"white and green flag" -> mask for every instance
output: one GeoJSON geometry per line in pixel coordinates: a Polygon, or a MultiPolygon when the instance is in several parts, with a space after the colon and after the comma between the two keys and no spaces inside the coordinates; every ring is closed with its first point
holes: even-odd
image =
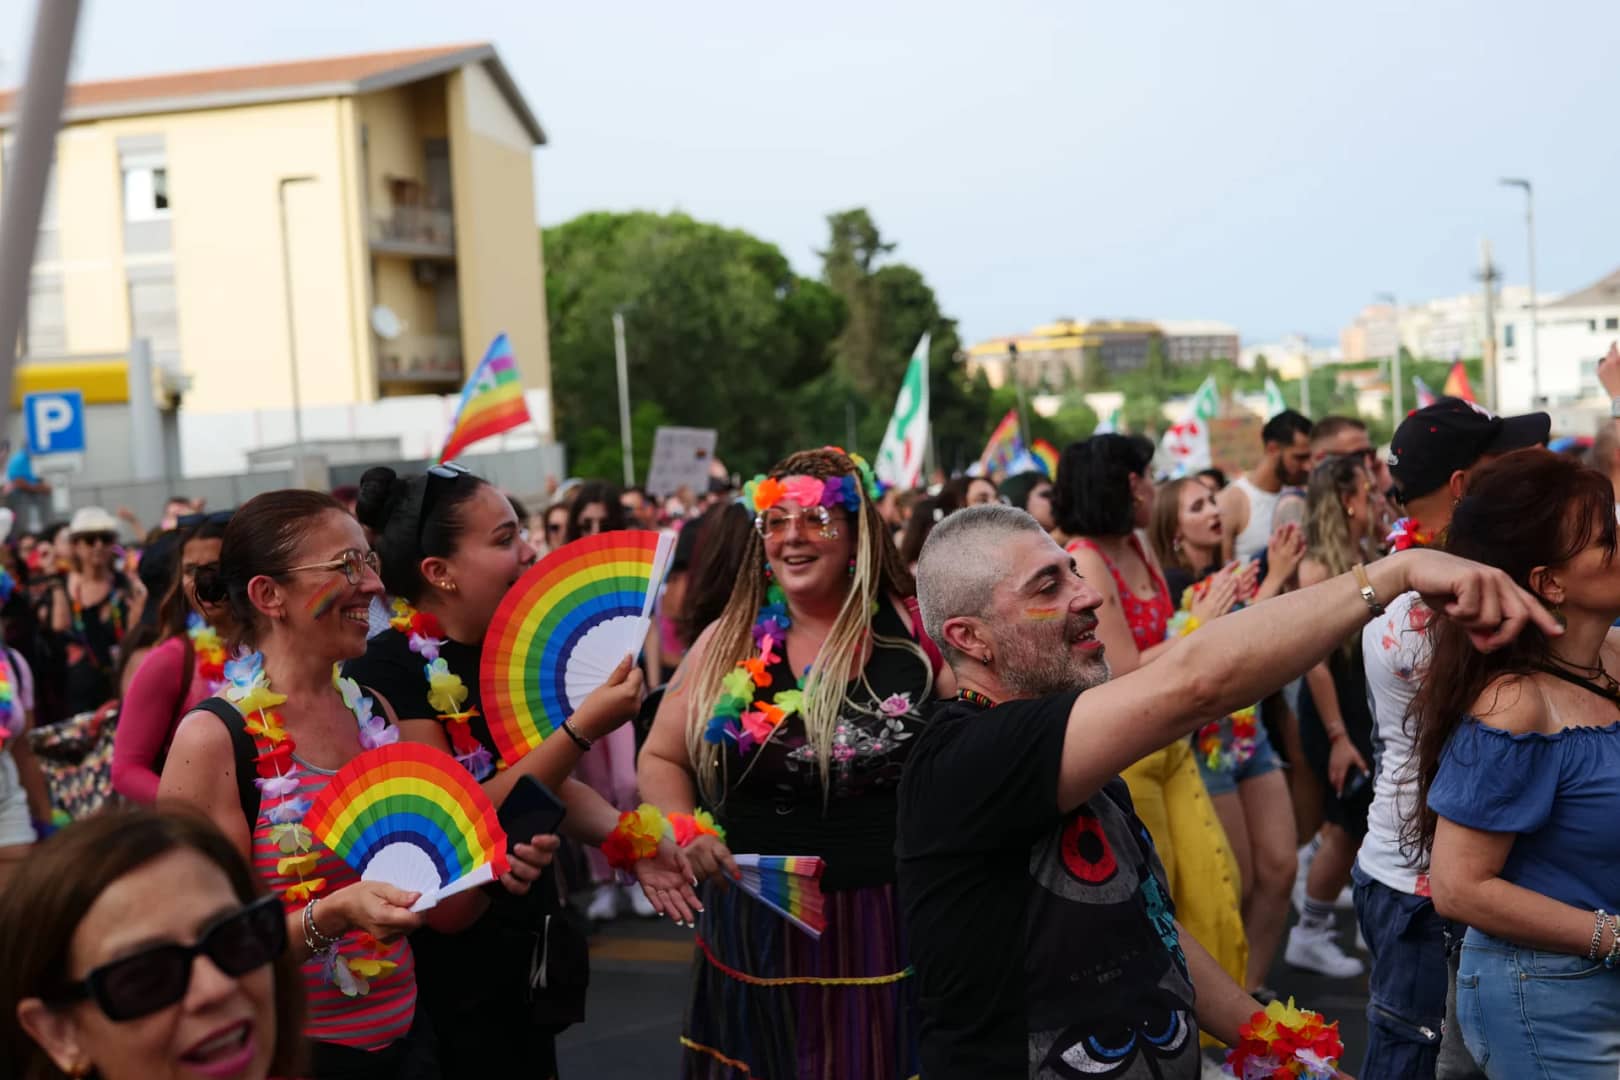
{"type": "Polygon", "coordinates": [[[875,476],[886,485],[906,490],[916,487],[922,471],[928,436],[929,416],[929,355],[930,335],[925,333],[913,353],[898,395],[897,401],[875,461],[875,476]]]}
{"type": "Polygon", "coordinates": [[[1276,416],[1289,409],[1288,405],[1280,388],[1274,380],[1268,376],[1265,381],[1264,388],[1266,399],[1266,412],[1268,419],[1276,416]]]}
{"type": "Polygon", "coordinates": [[[1196,389],[1189,404],[1189,415],[1204,420],[1216,419],[1219,413],[1219,394],[1215,377],[1211,373],[1196,389]]]}

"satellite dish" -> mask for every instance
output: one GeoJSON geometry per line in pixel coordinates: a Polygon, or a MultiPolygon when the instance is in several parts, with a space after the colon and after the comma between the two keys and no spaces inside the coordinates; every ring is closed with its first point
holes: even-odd
{"type": "Polygon", "coordinates": [[[379,337],[385,340],[393,340],[399,337],[404,328],[402,321],[389,307],[383,304],[379,304],[371,310],[370,319],[372,328],[379,337]]]}

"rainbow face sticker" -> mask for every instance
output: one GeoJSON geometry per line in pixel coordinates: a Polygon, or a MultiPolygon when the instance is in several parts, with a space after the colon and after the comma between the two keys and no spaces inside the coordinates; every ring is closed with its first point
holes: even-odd
{"type": "Polygon", "coordinates": [[[1025,617],[1031,621],[1038,622],[1046,622],[1058,619],[1062,613],[1062,609],[1055,606],[1050,607],[1031,607],[1023,609],[1025,617]]]}

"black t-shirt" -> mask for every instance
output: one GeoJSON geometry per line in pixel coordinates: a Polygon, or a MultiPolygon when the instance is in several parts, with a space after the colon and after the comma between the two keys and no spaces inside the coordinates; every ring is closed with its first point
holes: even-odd
{"type": "Polygon", "coordinates": [[[1058,770],[1075,693],[984,708],[960,701],[943,704],[911,752],[899,793],[899,883],[919,985],[922,1073],[927,1080],[1107,1076],[1114,1080],[1178,1080],[1199,1075],[1198,1041],[1191,986],[1177,937],[1166,876],[1122,780],[1116,779],[1081,807],[1062,815],[1057,806],[1058,770]]]}
{"type": "MultiPolygon", "coordinates": [[[[393,708],[399,720],[435,719],[439,713],[428,702],[429,683],[425,671],[426,659],[410,650],[407,635],[391,628],[369,639],[364,656],[343,663],[343,673],[361,686],[376,690],[393,708]]],[[[450,671],[460,677],[469,693],[462,710],[477,709],[479,713],[470,720],[470,729],[482,744],[494,754],[495,748],[482,713],[480,674],[481,648],[446,639],[441,645],[439,653],[450,671]]]]}

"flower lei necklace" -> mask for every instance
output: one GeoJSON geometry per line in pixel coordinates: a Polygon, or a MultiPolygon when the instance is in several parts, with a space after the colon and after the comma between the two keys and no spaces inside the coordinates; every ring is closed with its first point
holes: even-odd
{"type": "MultiPolygon", "coordinates": [[[[271,824],[270,839],[282,856],[277,860],[277,874],[298,879],[283,892],[288,901],[304,904],[326,889],[327,879],[313,876],[320,859],[312,833],[303,823],[313,800],[298,796],[301,769],[293,759],[295,744],[276,709],[288,699],[270,689],[261,653],[242,654],[222,666],[226,685],[223,696],[242,714],[247,733],[262,739],[270,747],[254,757],[258,777],[254,781],[263,799],[275,801],[262,815],[271,824]]],[[[345,996],[360,996],[369,992],[369,980],[389,974],[397,965],[380,957],[382,947],[366,935],[360,935],[361,945],[371,947],[371,956],[342,957],[335,942],[319,955],[327,977],[345,996]]],[[[368,750],[398,742],[399,732],[382,717],[372,714],[373,700],[364,696],[355,680],[335,677],[334,682],[347,708],[356,716],[360,746],[368,750]]]]}
{"type": "Polygon", "coordinates": [[[226,651],[217,631],[198,613],[192,611],[187,620],[187,635],[191,643],[195,660],[195,676],[202,680],[210,696],[219,696],[227,684],[225,675],[226,651]]]}
{"type": "Polygon", "coordinates": [[[1417,520],[1409,516],[1397,519],[1386,539],[1392,551],[1402,551],[1414,548],[1431,546],[1434,540],[1433,534],[1423,532],[1417,520]]]}
{"type": "MultiPolygon", "coordinates": [[[[721,690],[704,734],[705,741],[716,744],[732,739],[741,755],[747,755],[765,743],[786,718],[802,710],[811,670],[807,668],[801,685],[778,692],[768,701],[756,697],[756,691],[771,685],[770,667],[782,658],[775,650],[779,644],[785,649],[787,632],[791,625],[785,594],[773,578],[767,586],[765,601],[758,611],[751,635],[758,654],[740,661],[722,680],[721,690]]],[[[876,484],[863,458],[850,454],[859,474],[846,474],[824,480],[806,475],[793,475],[781,480],[759,475],[744,485],[743,500],[759,515],[788,498],[805,507],[843,508],[852,514],[860,512],[863,487],[870,498],[876,499],[876,484]]]]}
{"type": "MultiPolygon", "coordinates": [[[[1206,768],[1214,772],[1232,771],[1249,761],[1256,753],[1258,732],[1257,708],[1251,705],[1199,727],[1194,737],[1195,747],[1206,768]],[[1223,737],[1223,725],[1229,721],[1231,734],[1230,741],[1223,737]]],[[[1202,623],[1191,611],[1192,603],[1206,592],[1213,580],[1213,575],[1187,588],[1183,594],[1181,608],[1168,622],[1168,636],[1185,637],[1198,629],[1202,623]]],[[[1235,566],[1230,572],[1240,572],[1235,566]]]]}
{"type": "Polygon", "coordinates": [[[479,713],[476,708],[462,709],[470,693],[460,677],[449,670],[447,663],[440,654],[440,649],[447,641],[442,625],[434,615],[418,611],[401,598],[393,599],[390,626],[406,637],[409,649],[424,659],[424,672],[429,685],[427,700],[445,726],[455,757],[476,780],[484,780],[501,766],[471,731],[470,720],[479,713]]]}

